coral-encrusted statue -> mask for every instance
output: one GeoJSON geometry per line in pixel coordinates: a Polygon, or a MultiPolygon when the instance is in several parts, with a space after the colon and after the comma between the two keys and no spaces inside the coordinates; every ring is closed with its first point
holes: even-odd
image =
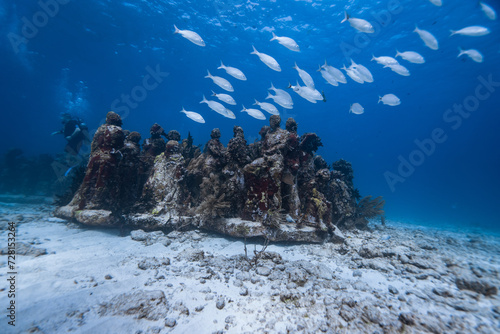
{"type": "Polygon", "coordinates": [[[263,126],[259,132],[260,137],[262,138],[260,140],[250,144],[249,147],[249,152],[250,158],[252,161],[256,159],[261,156],[262,156],[262,145],[268,132],[270,131],[270,127],[266,125],[267,126],[263,126]]]}
{"type": "Polygon", "coordinates": [[[153,156],[153,157],[158,155],[165,151],[165,146],[166,144],[163,138],[161,138],[162,135],[166,137],[164,130],[159,124],[155,123],[150,129],[150,133],[151,137],[146,139],[143,144],[143,151],[145,155],[153,156]]]}
{"type": "Polygon", "coordinates": [[[271,115],[269,126],[264,126],[259,133],[262,139],[248,146],[242,127],[236,126],[226,149],[220,140],[220,129],[212,129],[211,136],[201,155],[190,135],[181,142],[180,133],[172,129],[167,135],[161,126],[154,124],[151,129],[151,138],[146,139],[140,152],[140,134],[122,130],[120,116],[110,111],[105,124],[100,127],[94,137],[90,159],[83,183],[69,205],[58,209],[57,215],[67,218],[72,217],[85,224],[96,225],[114,225],[125,223],[144,229],[196,227],[240,237],[258,236],[278,240],[319,242],[330,235],[341,241],[336,226],[347,228],[366,228],[369,218],[383,214],[384,200],[367,198],[357,203],[359,193],[353,186],[353,172],[351,164],[341,159],[334,163],[331,170],[325,160],[315,153],[322,144],[321,139],[314,133],[297,134],[298,124],[293,118],[287,119],[285,129],[280,129],[281,119],[279,115],[271,115]]]}
{"type": "Polygon", "coordinates": [[[288,131],[284,130],[280,128],[281,119],[279,115],[272,115],[270,118],[270,129],[267,133],[261,147],[262,156],[254,160],[249,164],[244,167],[245,182],[247,191],[243,217],[247,219],[267,221],[271,215],[275,215],[280,212],[282,205],[281,185],[282,181],[284,166],[284,156],[287,150],[288,131]]]}
{"type": "Polygon", "coordinates": [[[193,138],[189,132],[187,138],[182,140],[181,147],[182,154],[186,161],[186,163],[188,166],[190,162],[193,158],[197,158],[201,153],[200,148],[199,146],[194,146],[193,143],[193,138]]]}
{"type": "Polygon", "coordinates": [[[138,132],[132,131],[126,137],[123,147],[120,151],[122,155],[119,165],[120,181],[120,194],[122,211],[128,212],[140,197],[145,179],[145,167],[140,155],[141,151],[140,144],[141,136],[138,132]]]}
{"type": "Polygon", "coordinates": [[[209,169],[216,170],[220,170],[227,161],[227,151],[224,147],[220,140],[221,135],[220,130],[217,128],[212,130],[211,135],[211,139],[207,143],[204,150],[208,157],[205,167],[209,169]]]}
{"type": "Polygon", "coordinates": [[[325,177],[322,172],[318,174],[318,169],[313,157],[314,153],[322,144],[320,139],[315,133],[306,133],[300,137],[299,149],[301,150],[300,165],[297,178],[299,190],[299,195],[301,203],[301,210],[303,217],[302,222],[318,227],[321,231],[326,231],[331,222],[331,204],[320,190],[323,187],[329,182],[329,177],[325,177]]]}
{"type": "Polygon", "coordinates": [[[350,163],[342,159],[332,163],[333,170],[331,173],[331,180],[325,192],[332,203],[333,207],[332,213],[333,217],[333,224],[340,226],[348,225],[355,219],[356,207],[356,201],[355,190],[353,186],[353,171],[351,163],[350,163]]]}
{"type": "Polygon", "coordinates": [[[165,146],[165,151],[156,157],[147,181],[144,186],[141,201],[144,207],[154,215],[166,214],[170,216],[179,216],[182,211],[181,207],[182,203],[183,190],[180,185],[185,173],[184,157],[182,156],[179,142],[180,136],[176,130],[173,134],[172,130],[167,137],[170,139],[165,146]]]}
{"type": "Polygon", "coordinates": [[[116,211],[121,209],[120,196],[120,190],[122,187],[122,182],[119,170],[119,166],[123,156],[122,149],[124,145],[125,137],[124,133],[121,127],[122,123],[120,116],[110,110],[107,115],[105,124],[101,125],[96,132],[91,145],[91,152],[87,169],[83,182],[70,204],[76,206],[79,210],[86,209],[100,209],[116,211]]]}
{"type": "Polygon", "coordinates": [[[230,204],[228,200],[228,195],[225,191],[224,184],[226,177],[221,173],[228,160],[228,154],[227,150],[220,141],[221,134],[219,129],[217,128],[212,130],[210,139],[205,146],[203,154],[192,160],[189,165],[186,181],[192,201],[193,213],[212,218],[224,216],[228,215],[230,208],[230,204]]]}
{"type": "Polygon", "coordinates": [[[228,163],[223,169],[222,173],[225,180],[222,191],[226,194],[227,201],[230,201],[230,214],[233,216],[238,216],[242,210],[245,200],[245,194],[246,192],[244,178],[243,167],[251,161],[249,155],[249,148],[245,139],[243,129],[238,126],[234,126],[233,131],[234,137],[229,141],[227,149],[228,153],[228,163]]]}
{"type": "Polygon", "coordinates": [[[301,158],[303,153],[299,148],[299,137],[297,134],[297,130],[298,126],[296,122],[293,118],[288,118],[285,127],[288,132],[287,143],[287,149],[284,158],[284,169],[282,179],[282,197],[283,201],[282,206],[285,211],[295,220],[300,221],[300,204],[299,191],[297,181],[297,174],[301,164],[301,158]]]}
{"type": "Polygon", "coordinates": [[[234,126],[233,131],[234,137],[229,141],[227,149],[229,156],[229,165],[235,165],[239,167],[243,167],[245,165],[250,162],[247,143],[244,137],[244,133],[242,128],[238,126],[234,126]]]}

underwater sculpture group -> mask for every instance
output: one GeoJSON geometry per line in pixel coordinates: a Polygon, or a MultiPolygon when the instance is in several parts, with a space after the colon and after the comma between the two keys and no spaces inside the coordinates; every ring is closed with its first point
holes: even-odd
{"type": "Polygon", "coordinates": [[[150,130],[151,137],[144,140],[142,151],[139,142],[142,135],[122,129],[122,121],[118,113],[108,112],[105,124],[99,127],[92,141],[91,152],[83,182],[69,204],[56,210],[56,216],[95,226],[129,226],[146,230],[163,229],[187,229],[198,228],[237,237],[261,237],[274,241],[319,242],[340,235],[339,228],[366,227],[368,218],[383,214],[383,199],[366,197],[357,203],[360,195],[353,185],[353,171],[350,163],[343,160],[334,162],[331,169],[322,157],[314,154],[323,143],[315,133],[297,134],[297,122],[292,118],[287,119],[285,129],[280,128],[281,118],[276,115],[270,116],[270,125],[260,129],[260,140],[248,145],[241,127],[234,126],[234,136],[225,148],[219,139],[221,135],[219,129],[214,129],[203,151],[193,144],[191,136],[181,141],[180,135],[175,129],[166,134],[161,126],[154,124],[150,130]]]}

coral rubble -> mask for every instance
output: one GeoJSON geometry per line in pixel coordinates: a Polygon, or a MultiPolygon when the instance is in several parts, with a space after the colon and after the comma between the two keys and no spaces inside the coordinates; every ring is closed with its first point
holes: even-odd
{"type": "Polygon", "coordinates": [[[360,193],[353,187],[353,168],[345,159],[334,162],[331,169],[324,159],[315,153],[322,144],[321,140],[315,133],[297,134],[298,126],[293,118],[287,119],[285,129],[280,128],[281,120],[280,115],[271,115],[269,125],[260,130],[261,139],[248,146],[242,127],[234,126],[234,135],[225,148],[220,140],[220,129],[214,129],[203,151],[193,145],[192,137],[182,140],[179,132],[172,130],[167,135],[160,125],[154,124],[140,151],[140,133],[123,130],[120,116],[110,111],[104,124],[97,130],[92,143],[92,150],[84,180],[70,204],[57,210],[56,215],[66,218],[73,218],[82,223],[94,225],[128,225],[145,229],[179,229],[200,228],[238,237],[263,237],[269,240],[319,242],[327,239],[340,240],[338,228],[367,227],[367,219],[383,214],[383,199],[367,197],[356,203],[360,193]]]}

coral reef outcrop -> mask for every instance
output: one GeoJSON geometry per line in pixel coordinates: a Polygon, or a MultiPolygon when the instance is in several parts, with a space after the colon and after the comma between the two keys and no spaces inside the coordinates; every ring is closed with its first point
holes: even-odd
{"type": "Polygon", "coordinates": [[[191,135],[181,141],[181,134],[173,129],[166,134],[160,125],[154,124],[140,151],[140,134],[122,129],[120,116],[109,111],[105,124],[98,129],[93,140],[90,158],[83,182],[69,205],[59,208],[55,215],[91,225],[129,225],[147,230],[200,228],[238,237],[261,237],[274,241],[320,242],[329,238],[334,241],[342,240],[338,228],[366,228],[369,219],[383,214],[383,199],[367,197],[358,203],[359,193],[353,186],[353,170],[351,164],[344,160],[335,161],[330,168],[324,159],[315,153],[322,144],[321,139],[314,133],[297,134],[298,123],[290,117],[282,130],[280,115],[271,115],[269,126],[264,126],[259,133],[261,139],[248,146],[242,127],[236,126],[226,148],[220,140],[220,129],[214,129],[202,152],[193,143],[191,135]]]}

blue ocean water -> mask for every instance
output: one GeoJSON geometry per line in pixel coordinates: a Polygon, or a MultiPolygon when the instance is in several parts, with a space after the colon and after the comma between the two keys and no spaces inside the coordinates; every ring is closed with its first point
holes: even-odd
{"type": "MultiPolygon", "coordinates": [[[[233,125],[242,125],[249,143],[257,139],[259,129],[268,122],[254,119],[239,110],[253,105],[254,99],[264,102],[271,83],[282,89],[300,79],[293,67],[295,62],[314,77],[317,89],[325,94],[326,102],[310,103],[293,92],[294,109],[279,108],[283,121],[293,116],[299,124],[299,133],[317,132],[325,146],[318,151],[329,163],[342,158],[352,162],[355,172],[355,185],[363,195],[382,195],[386,200],[386,217],[422,224],[499,228],[500,153],[498,149],[500,117],[500,20],[489,20],[476,0],[458,1],[444,0],[440,7],[426,0],[356,1],[245,1],[241,0],[211,1],[138,0],[134,1],[0,0],[0,88],[2,110],[0,155],[12,147],[20,148],[28,155],[61,153],[65,144],[62,137],[49,135],[60,128],[59,113],[68,111],[84,120],[94,131],[101,124],[107,111],[114,110],[123,117],[125,129],[139,131],[145,139],[153,122],[157,122],[167,130],[177,129],[185,139],[189,131],[197,144],[205,144],[212,128],[220,127],[224,144],[231,138],[233,125]],[[367,67],[373,75],[375,82],[360,84],[351,80],[336,87],[327,84],[316,70],[325,61],[338,68],[352,60],[367,67]],[[199,102],[213,91],[227,94],[205,77],[207,70],[231,81],[238,106],[227,106],[237,115],[235,120],[223,117],[199,102]],[[396,51],[417,51],[426,58],[425,64],[414,64],[398,58],[412,75],[402,76],[372,61],[372,55],[395,57],[396,51]],[[374,34],[361,33],[342,20],[346,11],[353,17],[368,20],[375,28],[374,34]],[[282,72],[274,72],[251,53],[252,45],[275,58],[281,66],[282,72]],[[491,33],[478,37],[457,35],[450,37],[450,31],[477,25],[487,27],[491,33]],[[205,40],[206,47],[197,46],[174,32],[174,26],[195,31],[205,40]],[[439,50],[428,49],[414,31],[416,26],[432,33],[439,41],[439,50]],[[271,40],[272,33],[293,38],[302,49],[299,54],[271,40]],[[222,60],[226,65],[240,68],[249,80],[240,82],[217,68],[222,60]],[[481,64],[465,56],[457,58],[458,48],[479,50],[485,57],[481,64]],[[396,94],[401,100],[401,105],[393,107],[377,103],[380,95],[396,94]],[[205,124],[195,123],[179,112],[183,108],[200,113],[206,120],[205,124]],[[359,102],[366,110],[361,116],[349,113],[350,104],[359,102]],[[158,82],[144,80],[155,76],[158,82]]],[[[498,1],[484,1],[500,13],[498,1]]]]}

